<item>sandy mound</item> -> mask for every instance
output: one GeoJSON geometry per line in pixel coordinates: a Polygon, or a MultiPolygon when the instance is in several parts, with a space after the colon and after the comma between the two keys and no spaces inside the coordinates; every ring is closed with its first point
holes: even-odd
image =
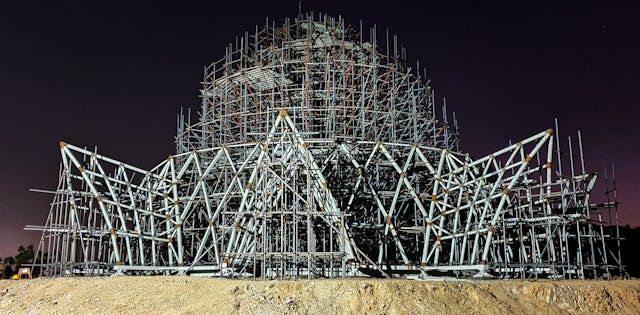
{"type": "Polygon", "coordinates": [[[625,314],[640,314],[640,280],[592,281],[541,281],[501,280],[464,282],[425,282],[405,280],[363,279],[296,281],[263,281],[212,279],[184,277],[102,277],[23,280],[16,281],[0,280],[0,313],[7,314],[39,313],[60,314],[76,313],[89,314],[109,314],[120,313],[143,314],[173,313],[192,314],[227,314],[231,313],[250,314],[277,314],[282,313],[305,314],[536,314],[604,314],[608,313],[625,314]]]}

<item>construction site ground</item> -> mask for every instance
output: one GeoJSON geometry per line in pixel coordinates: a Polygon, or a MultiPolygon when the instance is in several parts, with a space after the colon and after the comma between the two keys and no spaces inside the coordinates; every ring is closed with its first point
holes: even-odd
{"type": "Polygon", "coordinates": [[[397,279],[340,279],[284,281],[268,280],[236,280],[172,276],[141,277],[122,276],[118,277],[97,277],[18,280],[0,280],[0,314],[246,314],[640,314],[640,280],[597,281],[593,280],[490,280],[468,281],[420,281],[397,279]]]}

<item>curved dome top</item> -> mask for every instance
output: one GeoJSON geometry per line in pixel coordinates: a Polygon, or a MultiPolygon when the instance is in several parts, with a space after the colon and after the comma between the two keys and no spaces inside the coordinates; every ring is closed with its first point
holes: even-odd
{"type": "Polygon", "coordinates": [[[362,32],[345,26],[343,19],[325,16],[315,20],[312,14],[292,20],[287,19],[281,27],[267,21],[264,27],[257,27],[253,35],[246,34],[227,47],[224,57],[206,68],[201,95],[203,100],[199,121],[188,127],[199,140],[193,141],[206,147],[259,141],[266,134],[281,109],[286,109],[300,132],[309,140],[350,141],[379,141],[441,147],[447,146],[442,131],[444,126],[433,117],[433,94],[429,86],[406,65],[404,48],[398,49],[397,40],[387,41],[387,53],[379,51],[375,28],[370,29],[369,41],[362,40],[362,32]]]}

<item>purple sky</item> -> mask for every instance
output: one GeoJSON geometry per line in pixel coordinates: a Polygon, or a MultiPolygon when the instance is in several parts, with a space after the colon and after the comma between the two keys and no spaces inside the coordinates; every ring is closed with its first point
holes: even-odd
{"type": "MultiPolygon", "coordinates": [[[[22,3],[15,1],[0,8],[0,90],[2,153],[0,157],[0,257],[15,254],[20,244],[36,243],[40,234],[22,231],[25,224],[41,225],[45,222],[51,196],[27,192],[29,188],[56,189],[59,160],[58,141],[62,140],[80,146],[97,147],[102,154],[148,169],[172,153],[176,115],[182,106],[199,106],[198,89],[204,66],[222,56],[226,44],[269,17],[279,23],[298,12],[298,0],[275,6],[269,1],[228,1],[208,4],[166,4],[154,2],[132,6],[126,2],[99,5],[79,3],[66,5],[22,3]]],[[[615,161],[622,224],[640,225],[640,197],[639,132],[636,126],[640,116],[640,1],[558,1],[541,3],[530,1],[523,4],[473,4],[455,1],[447,5],[428,3],[416,8],[411,1],[392,1],[383,6],[372,5],[370,1],[304,1],[302,9],[343,15],[350,24],[378,25],[381,37],[386,27],[407,46],[408,58],[427,66],[432,84],[438,97],[446,96],[449,111],[456,111],[462,130],[462,150],[478,157],[505,146],[509,140],[518,140],[553,126],[554,116],[560,120],[560,137],[575,136],[578,129],[582,130],[588,169],[602,174],[615,161]]],[[[598,192],[593,198],[598,202],[606,199],[598,192]]]]}

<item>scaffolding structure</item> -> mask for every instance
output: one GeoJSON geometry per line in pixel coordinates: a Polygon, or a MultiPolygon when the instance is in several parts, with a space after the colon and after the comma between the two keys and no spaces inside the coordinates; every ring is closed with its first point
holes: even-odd
{"type": "Polygon", "coordinates": [[[148,171],[61,141],[62,163],[58,185],[46,224],[26,228],[44,231],[37,255],[41,255],[43,276],[122,274],[187,274],[205,276],[272,278],[306,278],[363,276],[392,277],[397,276],[424,277],[432,275],[577,278],[607,278],[623,273],[618,241],[603,224],[613,221],[611,209],[617,209],[615,200],[600,204],[591,203],[590,197],[597,175],[585,171],[581,139],[576,157],[569,139],[569,153],[565,155],[551,128],[478,159],[459,152],[456,116],[450,126],[444,104],[440,120],[436,116],[435,96],[418,64],[415,71],[407,65],[406,52],[395,36],[379,43],[375,26],[368,30],[368,40],[364,40],[364,31],[346,27],[343,19],[309,14],[277,25],[271,21],[229,44],[222,59],[205,68],[199,114],[192,124],[190,113],[177,117],[176,153],[148,171]]]}

